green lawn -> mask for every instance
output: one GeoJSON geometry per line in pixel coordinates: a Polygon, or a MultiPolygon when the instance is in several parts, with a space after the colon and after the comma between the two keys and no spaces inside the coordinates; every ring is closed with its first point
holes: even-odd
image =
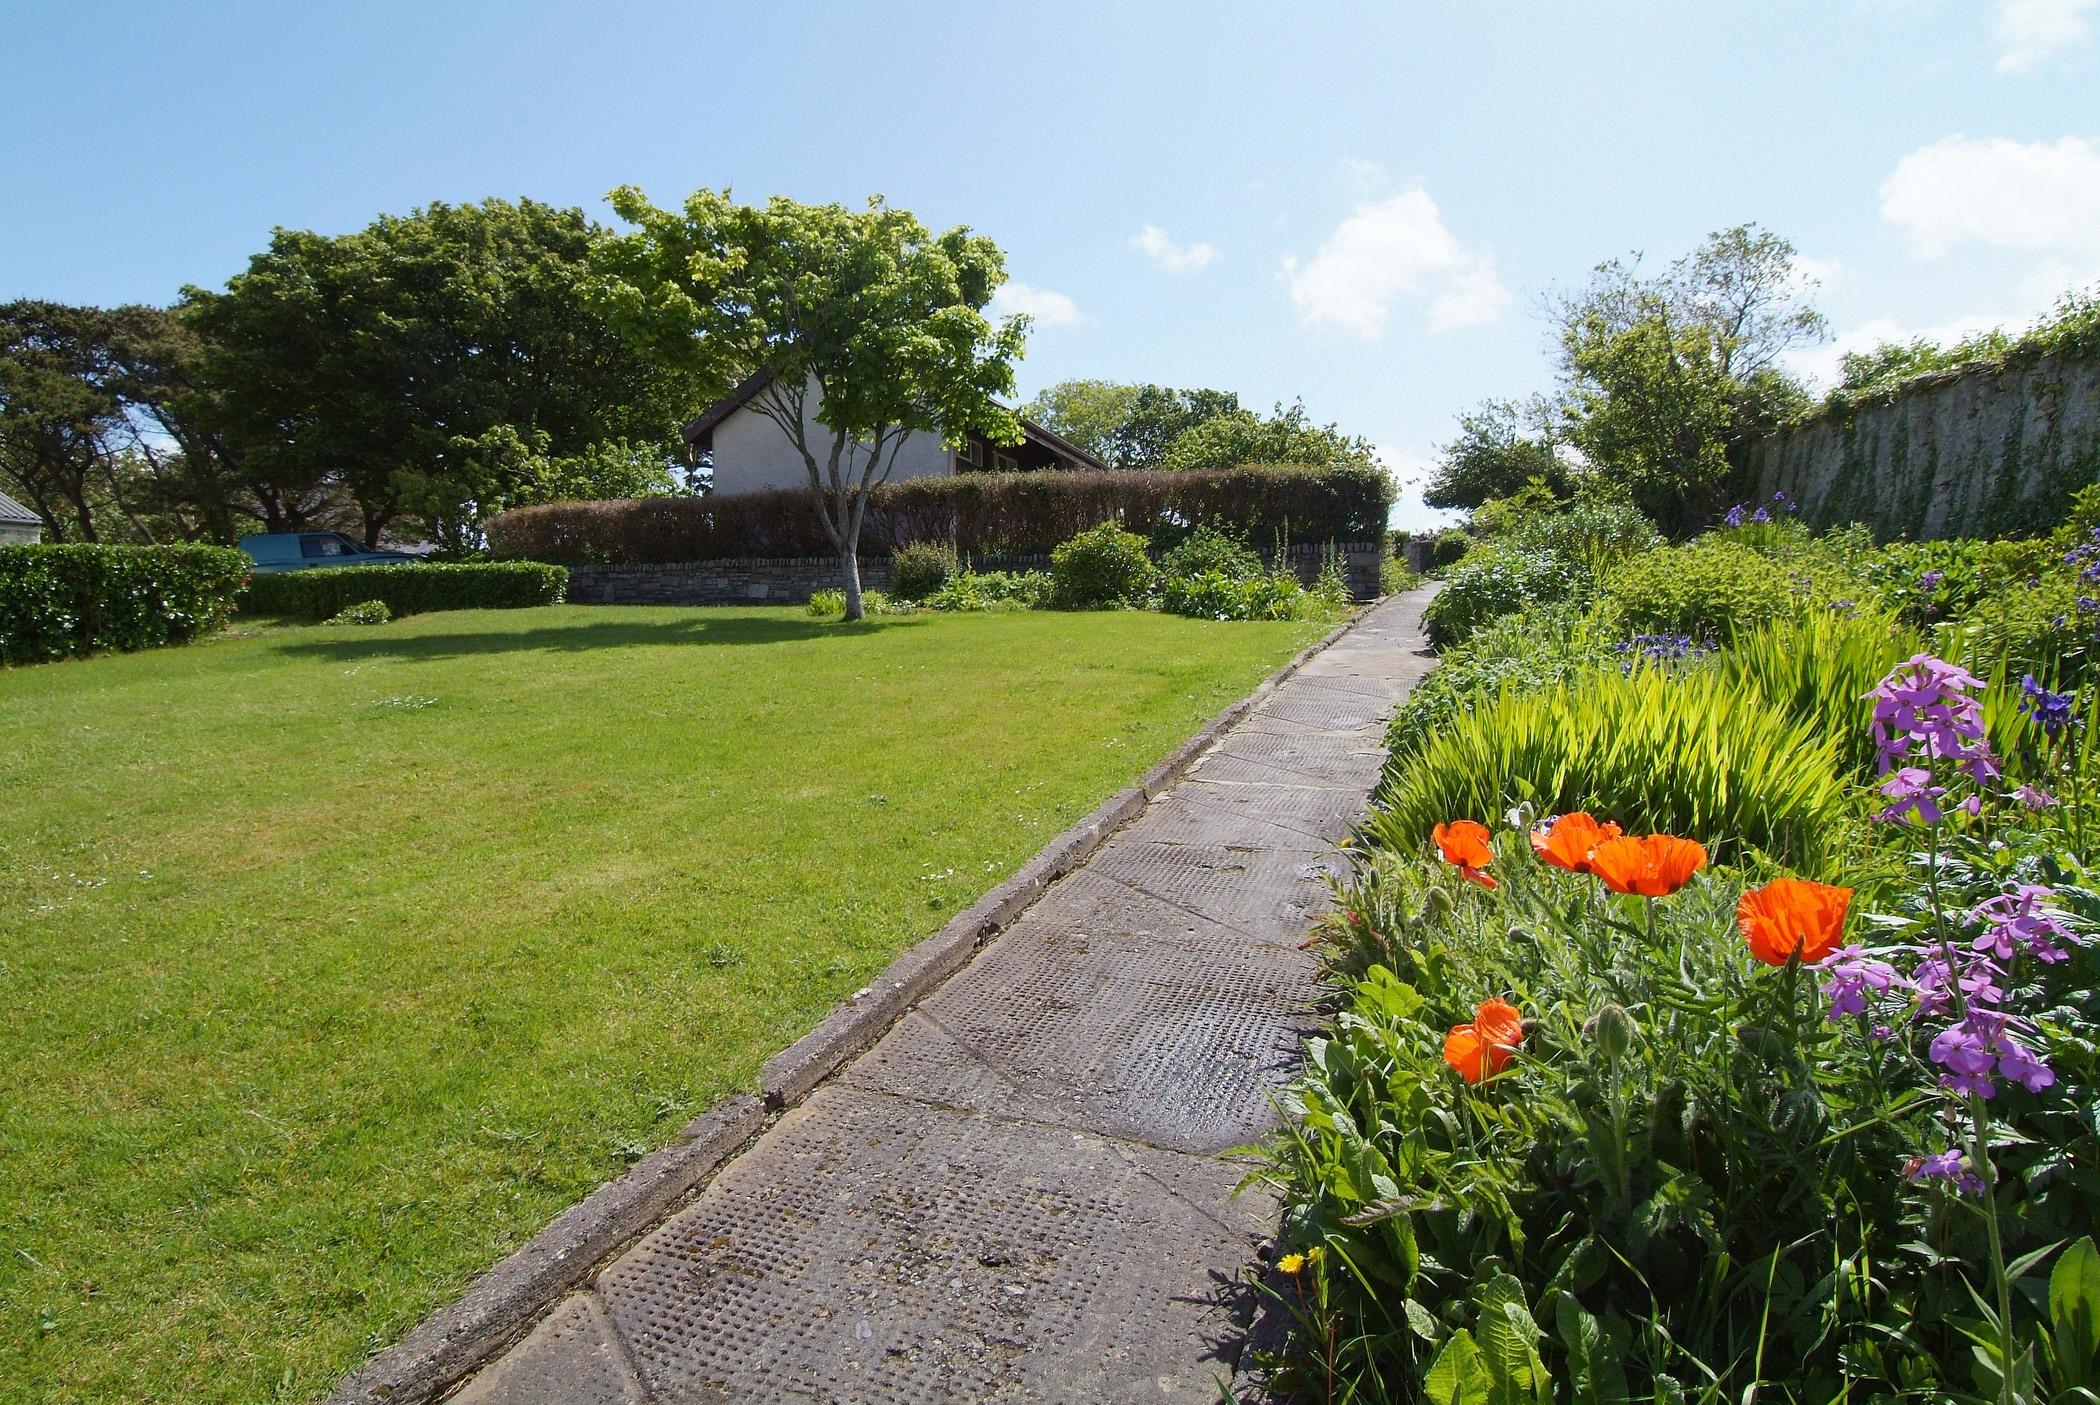
{"type": "Polygon", "coordinates": [[[64,1402],[309,1400],[561,1210],[728,1090],[754,1088],[761,1060],[1323,630],[1318,624],[1217,624],[1146,613],[906,617],[845,627],[777,609],[555,608],[427,615],[368,630],[276,629],[183,649],[0,672],[0,1399],[64,1402]]]}

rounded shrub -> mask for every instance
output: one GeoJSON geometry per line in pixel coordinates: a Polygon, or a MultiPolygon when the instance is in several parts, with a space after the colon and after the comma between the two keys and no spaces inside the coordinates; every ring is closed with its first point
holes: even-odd
{"type": "Polygon", "coordinates": [[[1627,634],[1685,635],[1697,640],[1726,642],[1740,630],[1755,628],[1794,612],[1796,601],[1786,566],[1747,545],[1731,541],[1701,540],[1684,546],[1659,548],[1622,562],[1604,580],[1604,596],[1627,634]]]}
{"type": "Polygon", "coordinates": [[[1434,536],[1431,547],[1429,561],[1432,569],[1441,569],[1455,564],[1466,556],[1473,546],[1473,538],[1462,528],[1454,526],[1445,528],[1434,536]]]}
{"type": "Polygon", "coordinates": [[[1536,603],[1551,603],[1588,594],[1589,576],[1570,560],[1552,552],[1520,548],[1494,547],[1472,552],[1447,574],[1445,586],[1426,608],[1424,619],[1431,647],[1441,650],[1466,639],[1483,624],[1536,603]]]}
{"type": "Polygon", "coordinates": [[[1160,558],[1159,569],[1164,581],[1189,580],[1212,572],[1234,579],[1247,579],[1260,574],[1264,568],[1258,555],[1246,544],[1215,528],[1200,525],[1160,558]]]}
{"type": "Polygon", "coordinates": [[[1147,554],[1145,539],[1110,521],[1082,532],[1057,547],[1052,554],[1053,604],[1063,609],[1095,609],[1144,604],[1150,597],[1158,574],[1147,554]]]}
{"type": "Polygon", "coordinates": [[[387,623],[393,618],[392,612],[384,600],[369,599],[348,606],[321,623],[327,626],[344,626],[375,625],[387,623]]]}
{"type": "Polygon", "coordinates": [[[953,549],[942,542],[911,542],[897,548],[892,559],[890,595],[902,600],[922,601],[940,591],[955,574],[957,562],[953,549]]]}

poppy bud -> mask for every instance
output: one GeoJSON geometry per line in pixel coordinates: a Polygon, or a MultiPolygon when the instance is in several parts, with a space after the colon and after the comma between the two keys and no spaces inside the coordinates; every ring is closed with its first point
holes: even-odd
{"type": "Polygon", "coordinates": [[[1450,917],[1453,905],[1449,892],[1440,887],[1430,889],[1423,899],[1421,915],[1423,921],[1431,923],[1443,922],[1450,917]]]}
{"type": "Polygon", "coordinates": [[[1627,1011],[1616,1003],[1606,1003],[1583,1026],[1584,1035],[1593,1041],[1608,1059],[1615,1061],[1627,1051],[1638,1033],[1637,1026],[1627,1011]]]}
{"type": "Polygon", "coordinates": [[[1511,925],[1506,934],[1506,940],[1513,946],[1529,946],[1533,940],[1530,934],[1522,927],[1518,925],[1511,925]]]}

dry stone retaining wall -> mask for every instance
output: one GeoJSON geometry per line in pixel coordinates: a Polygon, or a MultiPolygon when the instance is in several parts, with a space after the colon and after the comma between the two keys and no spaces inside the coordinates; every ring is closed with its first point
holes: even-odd
{"type": "Polygon", "coordinates": [[[1866,522],[1883,539],[2035,534],[2060,521],[2076,488],[2100,479],[2100,358],[2047,354],[2010,363],[1953,369],[1908,381],[1885,399],[1828,410],[1799,425],[1748,444],[1739,452],[1739,469],[1760,501],[1782,490],[1796,499],[1805,518],[1820,525],[1866,522]]]}

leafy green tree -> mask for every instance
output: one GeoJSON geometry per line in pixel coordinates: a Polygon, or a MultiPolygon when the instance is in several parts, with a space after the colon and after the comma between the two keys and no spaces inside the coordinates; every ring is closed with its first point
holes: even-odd
{"type": "Polygon", "coordinates": [[[1807,403],[1804,391],[1778,367],[1785,350],[1824,337],[1826,325],[1806,300],[1814,281],[1801,276],[1792,244],[1751,224],[1715,233],[1695,251],[1653,278],[1642,276],[1635,262],[1608,261],[1595,269],[1589,287],[1554,304],[1568,437],[1597,470],[1625,480],[1642,510],[1668,527],[1682,528],[1717,508],[1727,489],[1729,446],[1765,429],[1807,403]]]}
{"type": "Polygon", "coordinates": [[[511,503],[512,485],[497,468],[517,461],[489,450],[491,434],[505,426],[539,453],[573,457],[609,440],[668,442],[683,414],[698,407],[648,358],[634,354],[589,295],[591,249],[606,235],[580,212],[531,201],[490,200],[474,205],[435,204],[340,237],[282,229],[220,293],[189,288],[183,317],[205,344],[197,380],[212,398],[218,428],[250,476],[294,497],[333,486],[355,503],[368,545],[404,515],[441,540],[511,503]]]}
{"type": "Polygon", "coordinates": [[[611,195],[614,210],[636,230],[609,241],[600,252],[603,296],[619,322],[696,392],[712,398],[754,374],[767,377],[748,407],[772,422],[801,457],[820,521],[839,554],[847,620],[864,614],[856,551],[870,493],[889,477],[900,444],[913,432],[936,433],[953,445],[973,431],[1008,444],[1021,438],[1018,420],[994,398],[1012,391],[1027,319],[1011,316],[995,326],[983,312],[1006,273],[997,244],[960,227],[932,235],[915,217],[874,197],[862,211],[774,197],[761,207],[736,203],[728,190],[695,192],[677,212],[658,209],[632,186],[611,195]]]}
{"type": "Polygon", "coordinates": [[[1477,508],[1486,501],[1510,497],[1538,479],[1557,497],[1567,497],[1570,487],[1568,467],[1555,452],[1556,428],[1551,406],[1537,398],[1528,406],[1512,401],[1491,399],[1459,417],[1460,435],[1440,450],[1442,456],[1422,496],[1425,504],[1436,509],[1477,508]]]}
{"type": "Polygon", "coordinates": [[[1206,418],[1174,438],[1159,466],[1169,469],[1228,467],[1244,464],[1373,465],[1378,461],[1368,440],[1343,434],[1337,425],[1314,425],[1301,402],[1288,408],[1279,405],[1268,419],[1243,409],[1206,418]]]}
{"type": "Polygon", "coordinates": [[[106,312],[24,299],[0,307],[0,481],[9,493],[36,511],[54,540],[100,541],[97,509],[108,505],[108,440],[121,414],[121,403],[108,385],[115,372],[107,355],[106,312]]]}
{"type": "Polygon", "coordinates": [[[1061,382],[1040,393],[1023,408],[1023,414],[1119,469],[1147,469],[1159,467],[1174,440],[1187,430],[1215,417],[1240,410],[1236,394],[1208,389],[1171,389],[1163,386],[1082,379],[1061,382]]]}
{"type": "Polygon", "coordinates": [[[1116,437],[1124,427],[1140,386],[1097,379],[1068,379],[1044,389],[1022,407],[1021,414],[1113,466],[1124,467],[1116,458],[1116,437]]]}

